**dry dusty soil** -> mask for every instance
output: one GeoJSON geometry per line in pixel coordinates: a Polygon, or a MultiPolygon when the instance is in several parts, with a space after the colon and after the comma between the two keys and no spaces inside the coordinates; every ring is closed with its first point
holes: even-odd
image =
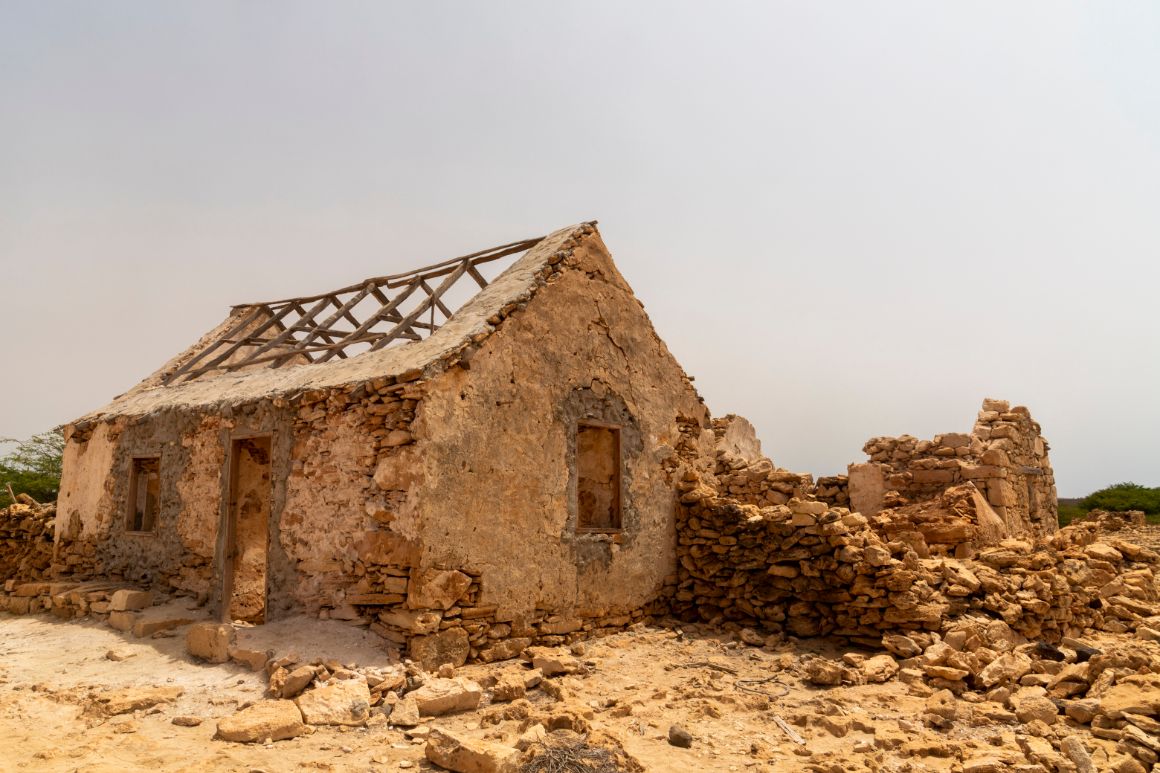
{"type": "MultiPolygon", "coordinates": [[[[439,770],[424,758],[424,738],[429,726],[466,736],[513,744],[521,732],[520,714],[532,710],[569,712],[614,737],[648,771],[760,771],[807,770],[962,771],[965,763],[992,756],[995,770],[1030,770],[1018,744],[1025,727],[1007,718],[968,708],[949,729],[935,730],[921,722],[927,692],[895,679],[883,684],[816,688],[801,680],[802,662],[817,654],[837,660],[847,651],[823,642],[792,642],[775,646],[746,646],[732,636],[693,629],[643,627],[575,647],[583,672],[547,680],[521,704],[503,704],[425,721],[407,732],[382,722],[371,728],[317,727],[308,735],[276,743],[247,745],[214,740],[217,721],[266,696],[266,675],[235,665],[197,664],[186,653],[182,631],[157,639],[136,639],[92,622],[0,615],[0,769],[7,771],[342,771],[439,770]],[[171,701],[112,716],[99,705],[111,696],[132,699],[135,689],[177,688],[171,701]],[[676,724],[692,735],[691,748],[670,746],[667,733],[676,724]]],[[[266,646],[307,659],[322,656],[365,667],[389,662],[375,636],[342,624],[292,619],[243,632],[248,646],[266,646]]],[[[524,665],[512,662],[458,668],[456,675],[478,679],[524,665]]]]}

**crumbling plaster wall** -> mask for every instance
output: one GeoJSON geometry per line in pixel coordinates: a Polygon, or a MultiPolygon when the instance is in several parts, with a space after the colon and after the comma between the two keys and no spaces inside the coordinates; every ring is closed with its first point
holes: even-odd
{"type": "Polygon", "coordinates": [[[611,615],[641,608],[660,593],[667,576],[674,574],[674,487],[662,467],[678,443],[678,416],[693,416],[707,429],[708,415],[683,371],[656,335],[639,302],[613,266],[598,235],[585,238],[536,298],[489,337],[470,361],[470,370],[455,368],[429,383],[415,423],[421,474],[414,479],[417,507],[402,509],[396,530],[414,535],[422,547],[422,566],[463,568],[481,575],[481,604],[494,606],[496,620],[525,619],[538,609],[580,616],[611,615]],[[583,417],[621,424],[624,449],[624,530],[618,535],[575,532],[575,424],[583,417]]]}
{"type": "Polygon", "coordinates": [[[373,475],[379,458],[411,440],[404,428],[413,416],[414,401],[403,400],[397,391],[384,397],[365,385],[303,393],[296,396],[200,410],[186,408],[92,422],[80,433],[70,432],[66,446],[60,510],[57,520],[57,569],[60,574],[119,577],[219,601],[224,536],[219,530],[228,497],[229,453],[233,439],[265,434],[272,437],[268,577],[268,609],[271,616],[299,607],[310,611],[342,605],[344,596],[367,574],[357,546],[382,512],[381,494],[373,489],[373,475]],[[127,533],[125,516],[133,457],[161,456],[161,498],[156,530],[150,534],[127,533]]]}
{"type": "Polygon", "coordinates": [[[223,458],[218,441],[222,420],[217,417],[195,417],[174,411],[143,417],[121,417],[96,423],[81,430],[68,430],[57,524],[57,572],[79,576],[111,576],[151,584],[155,583],[197,594],[208,593],[217,527],[218,491],[208,492],[207,481],[218,482],[223,458]],[[129,532],[127,518],[132,459],[150,456],[160,457],[160,501],[156,528],[149,534],[129,532]]]}

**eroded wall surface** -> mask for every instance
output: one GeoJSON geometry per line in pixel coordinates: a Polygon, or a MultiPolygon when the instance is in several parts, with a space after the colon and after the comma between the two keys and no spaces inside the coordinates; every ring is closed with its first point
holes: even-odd
{"type": "Polygon", "coordinates": [[[224,457],[219,440],[221,421],[218,417],[193,417],[171,413],[140,419],[124,417],[91,425],[82,432],[71,430],[65,434],[67,439],[57,524],[57,572],[78,577],[109,577],[159,585],[196,594],[209,593],[220,496],[216,485],[224,457]],[[132,532],[129,520],[130,477],[134,457],[160,457],[160,509],[154,530],[147,533],[132,532]]]}
{"type": "Polygon", "coordinates": [[[233,439],[258,436],[271,438],[270,480],[262,492],[250,492],[269,499],[267,582],[270,614],[346,607],[345,595],[367,574],[357,547],[381,511],[381,493],[373,490],[373,475],[380,457],[411,438],[397,427],[409,424],[414,404],[403,399],[397,389],[383,397],[368,385],[299,394],[294,399],[259,402],[217,413],[174,410],[142,417],[124,417],[91,424],[83,434],[69,434],[57,525],[57,573],[77,577],[106,577],[136,581],[164,591],[186,593],[220,602],[223,507],[228,500],[229,451],[233,439]],[[130,473],[133,457],[160,457],[161,502],[155,530],[134,534],[128,524],[130,473]]]}

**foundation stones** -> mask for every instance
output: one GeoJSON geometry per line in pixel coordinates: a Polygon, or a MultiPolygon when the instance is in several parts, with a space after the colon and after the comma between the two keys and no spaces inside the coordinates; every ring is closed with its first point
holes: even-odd
{"type": "Polygon", "coordinates": [[[526,637],[517,637],[498,641],[493,645],[482,650],[479,655],[479,661],[486,663],[510,659],[516,657],[530,645],[532,640],[526,637]]]}
{"type": "Polygon", "coordinates": [[[399,609],[391,609],[379,613],[377,618],[380,622],[411,634],[420,635],[430,634],[439,630],[442,615],[438,612],[426,611],[418,611],[399,609]]]}
{"type": "Polygon", "coordinates": [[[112,612],[120,612],[145,609],[152,604],[153,597],[151,592],[125,589],[115,591],[110,600],[108,609],[112,612]]]}
{"type": "Polygon", "coordinates": [[[409,646],[411,658],[421,664],[425,670],[434,672],[444,665],[461,666],[466,662],[470,653],[469,634],[462,628],[455,627],[430,635],[412,637],[409,646]]]}
{"type": "Polygon", "coordinates": [[[449,609],[461,599],[471,584],[471,577],[461,572],[452,570],[435,570],[425,569],[416,571],[412,574],[406,605],[408,609],[449,609]]]}

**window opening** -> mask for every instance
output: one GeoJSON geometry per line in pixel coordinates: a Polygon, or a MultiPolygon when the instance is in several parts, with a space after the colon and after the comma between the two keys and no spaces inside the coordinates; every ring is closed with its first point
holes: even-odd
{"type": "Polygon", "coordinates": [[[620,427],[611,425],[581,423],[577,428],[576,456],[577,474],[577,531],[616,532],[621,529],[621,448],[620,427]]]}
{"type": "Polygon", "coordinates": [[[133,458],[130,479],[128,532],[151,532],[155,530],[160,503],[160,459],[157,457],[133,458]]]}

